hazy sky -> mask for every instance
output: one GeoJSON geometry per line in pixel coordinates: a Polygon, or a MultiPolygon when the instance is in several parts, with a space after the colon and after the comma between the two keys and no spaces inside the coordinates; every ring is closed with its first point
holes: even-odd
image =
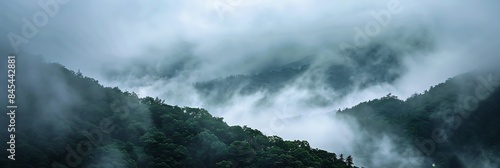
{"type": "MultiPolygon", "coordinates": [[[[157,71],[170,70],[176,65],[184,63],[191,76],[204,80],[215,77],[252,72],[260,69],[285,63],[305,57],[313,57],[329,51],[336,53],[341,42],[354,44],[355,28],[365,29],[365,25],[377,20],[370,13],[386,10],[391,1],[352,1],[338,0],[330,1],[284,0],[271,2],[260,0],[201,0],[144,2],[111,0],[105,1],[86,1],[68,0],[67,4],[61,4],[54,17],[50,17],[47,25],[38,29],[38,33],[25,44],[21,44],[21,52],[42,55],[52,61],[60,62],[73,69],[81,69],[83,73],[106,81],[103,70],[110,71],[131,72],[130,64],[144,63],[151,72],[162,73],[157,71]],[[279,54],[294,47],[293,53],[279,54]]],[[[408,70],[418,69],[418,74],[410,72],[404,82],[411,83],[420,90],[455,74],[465,69],[487,62],[492,58],[497,58],[495,48],[499,25],[493,21],[498,15],[498,1],[469,2],[441,1],[419,1],[399,0],[398,14],[391,14],[391,19],[372,40],[381,39],[388,42],[395,40],[404,41],[425,31],[435,46],[432,53],[417,57],[409,61],[408,70]],[[411,81],[424,75],[427,80],[411,81]]],[[[11,32],[21,35],[24,17],[31,21],[36,12],[44,10],[34,1],[2,1],[1,30],[3,47],[10,46],[7,34],[11,32]]]]}
{"type": "MultiPolygon", "coordinates": [[[[59,4],[54,16],[47,16],[47,23],[40,27],[35,26],[37,30],[30,39],[24,36],[24,17],[31,24],[35,15],[40,23],[43,19],[39,12],[45,9],[37,3],[56,2],[50,0],[30,1],[26,0],[16,1],[2,0],[0,4],[0,34],[1,54],[14,53],[8,34],[13,33],[27,39],[22,43],[18,54],[40,55],[52,62],[58,62],[74,70],[80,69],[83,74],[97,79],[106,86],[115,86],[138,93],[142,96],[159,96],[168,103],[183,106],[200,106],[208,109],[216,115],[224,116],[229,124],[249,125],[260,129],[267,133],[273,133],[292,139],[308,139],[312,145],[335,151],[353,152],[348,149],[357,138],[351,133],[357,129],[355,124],[319,117],[300,122],[285,124],[285,128],[276,130],[272,117],[279,118],[292,114],[300,114],[304,111],[321,113],[355,105],[360,102],[383,96],[390,92],[403,98],[422,91],[451,77],[478,67],[500,63],[499,49],[500,26],[498,21],[500,2],[492,0],[458,2],[449,0],[436,1],[430,0],[413,1],[409,0],[392,1],[386,0],[375,1],[319,0],[191,0],[177,1],[69,0],[64,4],[59,4]],[[402,66],[394,71],[405,72],[395,82],[382,84],[351,92],[346,98],[327,107],[310,107],[296,103],[312,95],[326,95],[330,90],[305,90],[299,87],[302,82],[313,82],[305,76],[275,95],[269,106],[257,107],[254,103],[268,93],[258,93],[248,96],[235,95],[233,103],[225,106],[212,106],[205,104],[190,84],[229,75],[253,73],[304,59],[314,60],[315,65],[328,64],[349,64],[350,59],[339,53],[343,43],[362,48],[357,30],[370,35],[369,41],[384,46],[389,46],[398,52],[402,66]],[[326,135],[340,134],[348,138],[341,140],[326,135]]],[[[390,145],[391,139],[381,138],[380,144],[390,145]]]]}
{"type": "MultiPolygon", "coordinates": [[[[69,0],[64,4],[60,4],[53,17],[48,17],[48,23],[42,27],[37,27],[38,32],[25,43],[19,44],[20,52],[44,56],[48,61],[59,62],[74,70],[80,69],[84,74],[95,78],[105,85],[114,86],[137,92],[142,96],[161,96],[170,103],[184,105],[199,105],[197,96],[187,97],[178,90],[193,91],[188,84],[230,75],[251,73],[307,58],[327,63],[340,62],[350,59],[338,54],[342,43],[356,46],[357,28],[366,33],[367,25],[379,24],[381,29],[369,40],[399,50],[403,69],[396,69],[405,73],[392,84],[375,87],[354,98],[347,106],[354,105],[360,101],[379,97],[391,92],[403,98],[424,90],[455,75],[483,65],[500,62],[497,50],[500,26],[495,20],[499,13],[497,9],[500,3],[496,1],[468,2],[442,1],[411,1],[407,0],[393,1],[348,1],[342,0],[326,1],[293,0],[272,2],[261,0],[202,0],[141,2],[112,0],[104,1],[85,1],[69,0]],[[382,22],[372,14],[390,13],[390,20],[382,22]],[[419,41],[428,46],[420,52],[410,51],[418,48],[411,41],[419,41]],[[165,93],[175,94],[176,99],[166,97],[165,93]],[[396,12],[389,13],[389,6],[395,6],[396,12]]],[[[0,43],[5,53],[14,52],[7,36],[11,32],[23,36],[23,18],[32,22],[38,11],[45,11],[43,5],[30,1],[2,2],[0,20],[2,24],[0,43]]],[[[53,2],[48,0],[38,2],[53,2]]]]}

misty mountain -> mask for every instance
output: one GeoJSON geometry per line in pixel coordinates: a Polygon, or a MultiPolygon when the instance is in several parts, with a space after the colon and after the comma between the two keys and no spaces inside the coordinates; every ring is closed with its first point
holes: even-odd
{"type": "MultiPolygon", "coordinates": [[[[413,145],[428,158],[425,165],[430,165],[434,163],[439,167],[493,167],[500,164],[500,127],[497,123],[500,119],[498,113],[500,109],[500,91],[498,87],[500,83],[498,71],[491,70],[478,70],[460,75],[433,87],[421,94],[416,94],[405,100],[401,100],[390,94],[382,98],[364,102],[351,108],[338,111],[337,117],[353,116],[360,124],[363,130],[376,134],[387,134],[398,135],[402,139],[397,143],[409,143],[413,145]]],[[[395,149],[399,151],[404,151],[404,149],[395,149]]]]}
{"type": "MultiPolygon", "coordinates": [[[[336,100],[342,98],[356,89],[363,89],[385,83],[390,84],[400,77],[405,71],[402,62],[403,57],[401,51],[393,46],[374,42],[367,46],[360,49],[349,48],[342,51],[345,58],[339,62],[324,62],[322,58],[313,57],[290,63],[282,66],[252,74],[241,74],[202,82],[198,82],[194,84],[195,89],[210,103],[223,103],[230,99],[235,95],[250,95],[260,91],[273,94],[283,90],[301,80],[311,80],[314,84],[306,84],[303,88],[313,90],[320,83],[334,91],[336,95],[336,100]]],[[[414,39],[404,44],[412,47],[409,51],[416,52],[414,51],[424,52],[428,50],[428,46],[417,45],[414,43],[426,43],[421,39],[414,39]]],[[[320,104],[321,100],[311,100],[312,102],[320,104]]]]}
{"type": "MultiPolygon", "coordinates": [[[[498,168],[500,164],[498,145],[498,92],[498,68],[479,70],[488,66],[498,67],[500,60],[500,21],[500,1],[412,0],[334,1],[308,0],[277,1],[261,0],[186,0],[178,1],[88,0],[84,1],[66,0],[0,1],[0,58],[17,54],[16,99],[18,105],[16,123],[17,161],[0,158],[0,167],[263,167],[344,167],[353,160],[357,167],[391,168],[464,167],[498,168]],[[38,56],[56,63],[42,63],[38,56]]],[[[7,90],[8,82],[0,82],[0,105],[6,106],[13,89],[7,90]]],[[[0,127],[0,146],[6,155],[10,131],[0,127]]],[[[3,114],[0,125],[13,124],[12,115],[3,114]]],[[[6,59],[0,59],[0,71],[5,75],[8,67],[6,59]]]]}
{"type": "Polygon", "coordinates": [[[245,95],[249,95],[262,90],[273,93],[277,92],[284,88],[288,84],[289,84],[300,75],[306,71],[307,65],[296,67],[289,67],[273,70],[267,71],[260,73],[252,75],[236,75],[204,82],[195,83],[194,85],[198,92],[199,92],[211,103],[222,103],[226,101],[231,99],[233,95],[238,94],[245,95]]]}
{"type": "MultiPolygon", "coordinates": [[[[214,117],[205,109],[166,105],[163,100],[151,97],[139,98],[135,93],[125,92],[116,87],[103,87],[97,80],[84,76],[79,72],[70,71],[61,64],[43,63],[36,57],[32,58],[19,58],[19,66],[24,68],[17,73],[19,77],[17,98],[18,104],[16,137],[17,143],[16,162],[10,162],[7,157],[0,158],[1,168],[27,167],[55,167],[59,168],[70,167],[219,167],[337,167],[355,167],[351,156],[332,153],[311,147],[307,141],[301,140],[288,141],[276,136],[265,135],[258,130],[243,126],[229,126],[219,117],[214,117]]],[[[2,142],[1,148],[7,148],[6,144],[2,142]]],[[[2,118],[2,122],[8,122],[6,118],[2,118]]],[[[2,129],[1,133],[7,134],[6,130],[2,129]]],[[[5,136],[2,141],[8,141],[5,136]]]]}
{"type": "MultiPolygon", "coordinates": [[[[122,167],[256,167],[345,167],[353,161],[351,156],[348,162],[344,156],[311,147],[307,141],[288,141],[276,136],[268,136],[258,130],[243,126],[228,126],[221,117],[214,117],[205,109],[173,106],[165,104],[163,100],[151,97],[139,98],[135,93],[123,92],[118,88],[104,87],[94,79],[84,76],[80,73],[66,69],[63,65],[42,63],[37,59],[28,59],[22,58],[24,70],[20,71],[19,86],[25,89],[19,91],[19,123],[30,123],[17,126],[19,162],[4,162],[6,158],[2,158],[2,167],[72,167],[76,166],[89,167],[115,166],[122,167]]],[[[500,92],[497,88],[499,76],[496,70],[471,72],[452,78],[420,94],[416,94],[404,101],[390,94],[382,98],[368,101],[347,109],[341,110],[331,117],[343,118],[352,117],[356,119],[363,131],[372,134],[398,135],[396,153],[406,154],[401,144],[411,144],[427,157],[419,165],[429,165],[433,163],[440,167],[486,167],[499,164],[497,159],[500,153],[500,127],[495,124],[498,120],[500,92]]],[[[285,68],[274,73],[291,73],[303,70],[302,68],[285,68]]],[[[360,150],[367,154],[374,146],[357,146],[355,150],[360,150]]],[[[287,77],[280,82],[286,84],[287,77]]],[[[301,116],[290,119],[296,121],[301,116]]]]}

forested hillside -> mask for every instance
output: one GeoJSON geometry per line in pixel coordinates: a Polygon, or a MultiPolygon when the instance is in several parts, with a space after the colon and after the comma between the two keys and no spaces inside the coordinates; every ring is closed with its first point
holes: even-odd
{"type": "MultiPolygon", "coordinates": [[[[267,136],[257,130],[244,126],[229,126],[220,118],[212,116],[208,111],[198,108],[180,107],[168,105],[159,99],[150,97],[140,98],[134,93],[124,92],[117,88],[104,87],[95,80],[84,76],[79,72],[72,71],[59,64],[47,64],[33,59],[19,64],[17,100],[18,104],[16,138],[16,160],[12,161],[4,157],[0,158],[1,168],[24,167],[28,168],[53,167],[61,168],[66,167],[170,167],[310,167],[355,167],[351,156],[332,153],[311,147],[306,140],[288,141],[276,136],[267,136]]],[[[7,135],[7,131],[2,129],[2,135],[7,135]]],[[[6,149],[6,144],[2,143],[1,148],[6,149]]],[[[7,142],[7,138],[3,136],[2,141],[7,142]]],[[[3,119],[3,123],[9,122],[3,119]]]]}
{"type": "Polygon", "coordinates": [[[487,167],[479,164],[487,162],[488,166],[499,165],[500,147],[500,127],[498,123],[500,119],[500,92],[498,88],[500,81],[498,71],[489,70],[487,71],[476,71],[458,76],[431,88],[423,94],[416,94],[406,100],[401,100],[390,94],[382,98],[362,103],[354,107],[339,111],[336,116],[353,116],[361,123],[361,127],[369,132],[381,134],[388,133],[399,135],[404,138],[407,142],[412,143],[425,155],[431,158],[436,163],[437,167],[487,167]]]}

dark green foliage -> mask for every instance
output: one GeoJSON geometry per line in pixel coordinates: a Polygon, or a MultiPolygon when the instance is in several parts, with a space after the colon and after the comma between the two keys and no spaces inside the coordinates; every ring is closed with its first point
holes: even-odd
{"type": "Polygon", "coordinates": [[[420,150],[424,156],[429,156],[439,167],[456,167],[456,165],[466,165],[476,167],[476,162],[463,163],[457,158],[467,154],[479,158],[485,151],[494,156],[500,156],[500,126],[498,122],[500,118],[500,89],[494,87],[500,80],[498,71],[476,71],[455,77],[430,89],[423,94],[416,94],[404,101],[390,94],[382,98],[362,103],[352,108],[337,112],[338,116],[350,115],[356,118],[364,129],[376,134],[389,133],[399,135],[407,142],[414,143],[415,147],[420,150]],[[428,140],[435,146],[434,150],[429,146],[423,148],[418,144],[428,140]],[[463,100],[473,100],[468,102],[463,100]]]}

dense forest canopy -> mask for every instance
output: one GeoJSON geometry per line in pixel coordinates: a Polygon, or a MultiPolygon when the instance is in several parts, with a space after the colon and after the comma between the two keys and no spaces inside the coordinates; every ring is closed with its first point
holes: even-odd
{"type": "MultiPolygon", "coordinates": [[[[195,167],[355,167],[352,156],[346,156],[311,147],[307,141],[301,140],[288,141],[276,136],[266,135],[258,130],[243,126],[228,126],[221,117],[214,117],[205,109],[166,105],[162,99],[149,97],[139,98],[137,94],[123,91],[116,87],[104,87],[95,80],[80,73],[69,70],[62,65],[54,63],[44,63],[40,60],[34,59],[20,65],[30,67],[20,71],[18,82],[21,89],[18,98],[20,109],[18,114],[19,124],[16,135],[18,142],[16,162],[10,162],[5,158],[1,158],[3,167],[195,167]]],[[[415,94],[404,101],[390,94],[379,99],[371,100],[349,108],[332,113],[329,117],[339,117],[352,116],[359,122],[364,130],[372,133],[400,135],[400,143],[407,143],[415,146],[427,157],[425,161],[427,165],[433,164],[439,167],[468,167],[478,164],[499,164],[494,158],[500,154],[500,127],[495,124],[498,120],[500,94],[498,88],[498,72],[494,70],[468,72],[433,87],[421,94],[415,94]],[[472,157],[473,161],[466,163],[462,161],[464,157],[472,157]]]]}

